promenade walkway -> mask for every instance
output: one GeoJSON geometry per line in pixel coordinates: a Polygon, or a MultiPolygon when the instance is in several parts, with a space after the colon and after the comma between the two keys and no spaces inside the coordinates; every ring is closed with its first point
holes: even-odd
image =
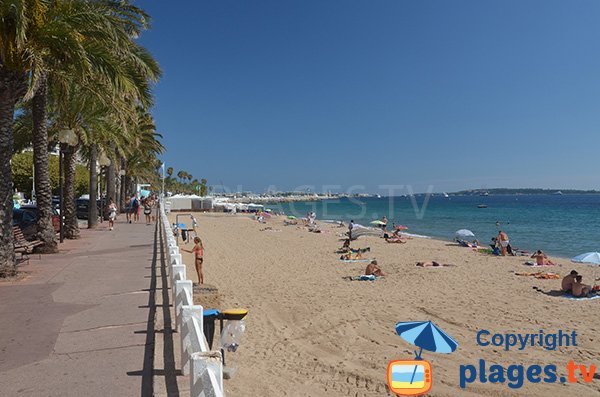
{"type": "Polygon", "coordinates": [[[160,228],[143,224],[118,223],[113,231],[108,231],[105,224],[94,230],[82,230],[82,239],[62,243],[60,253],[54,255],[32,256],[29,264],[20,268],[30,274],[26,279],[18,282],[0,282],[0,396],[126,396],[179,395],[187,381],[177,374],[175,350],[179,342],[173,338],[171,313],[160,228]]]}

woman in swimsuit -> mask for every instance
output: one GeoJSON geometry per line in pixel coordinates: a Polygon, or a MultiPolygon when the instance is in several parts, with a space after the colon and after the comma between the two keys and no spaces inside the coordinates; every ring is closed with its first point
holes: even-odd
{"type": "Polygon", "coordinates": [[[193,239],[195,244],[192,250],[181,249],[183,251],[195,254],[195,265],[196,271],[198,276],[199,284],[203,284],[204,282],[202,269],[203,259],[203,252],[204,248],[201,240],[198,236],[193,239]]]}

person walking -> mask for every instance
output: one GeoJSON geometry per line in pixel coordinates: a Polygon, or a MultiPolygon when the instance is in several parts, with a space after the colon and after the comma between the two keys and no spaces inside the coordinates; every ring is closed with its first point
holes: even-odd
{"type": "Polygon", "coordinates": [[[111,198],[109,201],[108,210],[109,230],[112,231],[114,227],[114,221],[116,220],[117,216],[117,207],[113,200],[111,198]]]}
{"type": "Polygon", "coordinates": [[[143,200],[143,203],[144,213],[145,217],[146,225],[150,225],[151,223],[152,204],[150,200],[152,199],[148,198],[147,198],[143,200]]]}

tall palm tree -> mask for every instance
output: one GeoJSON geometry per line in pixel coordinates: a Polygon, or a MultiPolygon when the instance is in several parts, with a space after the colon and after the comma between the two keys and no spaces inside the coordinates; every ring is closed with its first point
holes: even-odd
{"type": "MultiPolygon", "coordinates": [[[[86,142],[91,137],[85,134],[85,128],[98,128],[98,124],[105,124],[108,118],[98,114],[97,110],[112,114],[113,128],[113,135],[122,133],[117,123],[122,123],[131,117],[131,103],[151,104],[151,95],[148,87],[149,81],[156,81],[160,73],[157,63],[143,48],[133,42],[133,38],[148,26],[149,17],[139,9],[131,6],[124,2],[96,2],[90,11],[96,16],[101,16],[97,19],[111,35],[108,40],[99,40],[91,50],[85,54],[98,63],[87,71],[87,79],[82,81],[63,76],[60,68],[53,69],[56,76],[52,81],[61,95],[57,97],[58,108],[68,115],[75,115],[68,119],[68,124],[77,131],[81,141],[86,142]],[[84,109],[79,105],[87,103],[88,109],[84,109]],[[90,107],[96,111],[88,112],[90,107]],[[100,104],[91,104],[95,100],[100,104]],[[109,71],[104,70],[109,65],[109,71]]],[[[76,238],[79,233],[76,215],[74,191],[74,174],[70,172],[75,167],[75,156],[71,150],[67,150],[65,158],[66,162],[65,169],[65,237],[76,238]]],[[[113,139],[106,139],[112,160],[107,172],[107,198],[116,202],[116,168],[120,159],[113,155],[117,152],[117,146],[113,139]]],[[[96,29],[84,31],[95,37],[96,29]]],[[[95,208],[93,200],[89,208],[95,208]]],[[[95,164],[89,168],[95,168],[95,164]]]]}
{"type": "Polygon", "coordinates": [[[25,42],[29,31],[36,28],[39,15],[43,13],[43,1],[24,1],[0,2],[0,147],[0,277],[11,275],[15,273],[15,258],[13,244],[12,219],[13,201],[13,187],[10,161],[13,150],[13,132],[12,127],[16,104],[25,96],[28,87],[29,69],[27,60],[24,55],[26,50],[25,42]]]}
{"type": "MultiPolygon", "coordinates": [[[[149,18],[142,10],[123,1],[102,1],[66,0],[49,2],[44,27],[55,29],[64,29],[66,38],[71,40],[56,46],[50,45],[47,52],[42,53],[32,69],[32,76],[37,77],[37,84],[33,85],[33,111],[34,139],[33,143],[36,173],[36,188],[40,218],[38,225],[40,238],[46,243],[47,249],[52,249],[55,240],[49,211],[51,211],[51,194],[47,169],[47,130],[48,120],[46,110],[49,84],[66,85],[74,74],[84,81],[90,77],[101,80],[118,92],[139,91],[138,99],[144,101],[149,95],[148,76],[156,77],[159,73],[157,64],[144,49],[136,45],[133,40],[147,25],[149,18]]],[[[72,186],[66,184],[73,181],[70,173],[73,168],[74,153],[67,149],[66,183],[65,215],[70,221],[67,232],[77,231],[74,207],[74,200],[70,198],[72,186]]],[[[114,189],[115,163],[109,168],[107,181],[108,195],[111,199],[116,200],[114,189]]]]}

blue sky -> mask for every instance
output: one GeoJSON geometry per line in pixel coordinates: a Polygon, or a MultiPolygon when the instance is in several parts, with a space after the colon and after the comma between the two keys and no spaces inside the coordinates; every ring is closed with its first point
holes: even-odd
{"type": "Polygon", "coordinates": [[[140,42],[153,52],[165,72],[156,89],[156,107],[152,110],[168,151],[162,156],[167,165],[207,179],[212,184],[261,192],[271,185],[286,191],[303,185],[362,186],[373,193],[381,185],[411,185],[418,193],[432,185],[434,191],[504,187],[600,188],[599,156],[600,132],[600,3],[596,1],[359,1],[349,0],[161,1],[137,0],[153,17],[153,29],[143,34],[140,42]]]}

